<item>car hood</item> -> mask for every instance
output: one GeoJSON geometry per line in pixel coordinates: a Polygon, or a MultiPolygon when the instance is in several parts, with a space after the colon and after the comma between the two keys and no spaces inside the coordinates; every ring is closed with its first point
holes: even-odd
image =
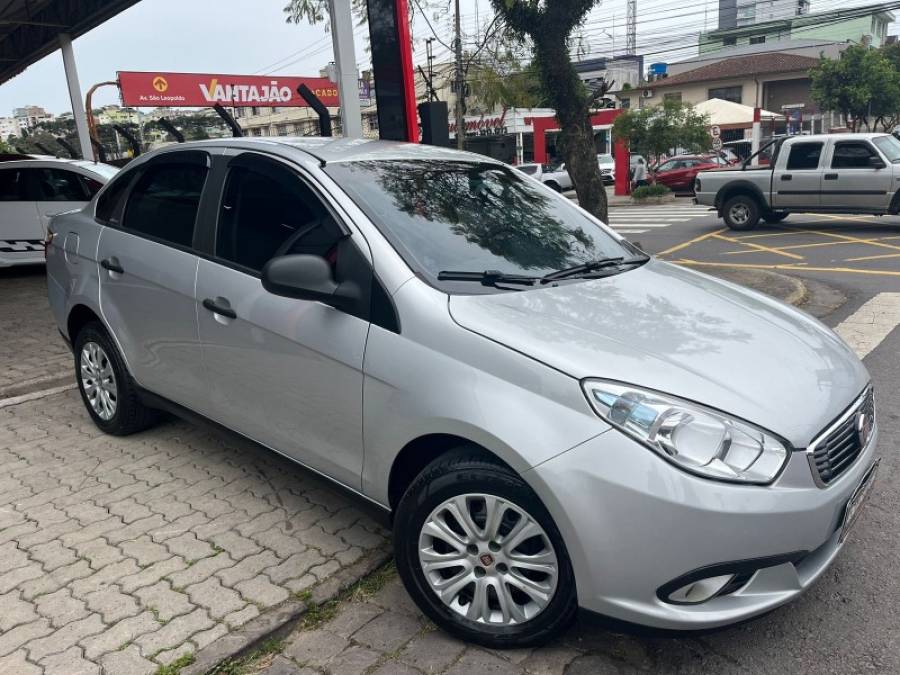
{"type": "Polygon", "coordinates": [[[602,279],[562,283],[557,286],[520,292],[450,297],[450,313],[457,324],[577,378],[606,378],[662,391],[727,412],[781,435],[796,447],[803,447],[854,400],[870,379],[863,365],[846,344],[827,327],[803,313],[763,294],[655,259],[636,269],[602,279]]]}

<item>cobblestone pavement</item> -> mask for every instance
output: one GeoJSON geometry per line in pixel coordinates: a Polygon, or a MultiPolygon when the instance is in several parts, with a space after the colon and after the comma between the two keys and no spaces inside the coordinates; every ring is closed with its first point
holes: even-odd
{"type": "Polygon", "coordinates": [[[154,674],[158,666],[198,650],[270,608],[331,577],[385,542],[386,532],[320,480],[272,453],[245,444],[235,444],[194,426],[173,422],[125,439],[102,435],[91,423],[75,390],[0,409],[0,675],[100,673],[130,675],[154,674]]]}
{"type": "Polygon", "coordinates": [[[26,269],[0,269],[0,398],[14,395],[31,388],[45,386],[48,381],[64,377],[72,382],[72,356],[59,334],[49,308],[45,275],[42,266],[26,269]]]}

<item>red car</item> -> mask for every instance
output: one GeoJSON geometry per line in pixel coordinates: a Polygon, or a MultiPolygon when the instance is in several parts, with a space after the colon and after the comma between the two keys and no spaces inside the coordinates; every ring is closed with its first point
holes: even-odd
{"type": "Polygon", "coordinates": [[[695,178],[700,171],[708,169],[717,169],[730,165],[725,159],[712,155],[679,155],[666,160],[656,167],[653,173],[653,178],[656,183],[665,185],[675,192],[692,192],[695,178]]]}

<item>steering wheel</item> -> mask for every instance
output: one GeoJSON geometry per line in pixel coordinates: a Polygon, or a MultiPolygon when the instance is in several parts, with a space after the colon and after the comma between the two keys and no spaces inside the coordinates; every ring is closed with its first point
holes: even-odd
{"type": "Polygon", "coordinates": [[[276,250],[272,257],[279,257],[287,254],[295,244],[314,230],[318,228],[322,223],[321,218],[315,218],[309,223],[299,228],[286,239],[276,250]]]}

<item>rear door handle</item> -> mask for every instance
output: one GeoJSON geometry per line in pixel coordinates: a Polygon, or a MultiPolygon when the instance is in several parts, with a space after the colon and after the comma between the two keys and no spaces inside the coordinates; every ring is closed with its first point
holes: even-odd
{"type": "Polygon", "coordinates": [[[234,319],[237,317],[236,312],[229,307],[219,304],[216,300],[209,298],[202,300],[202,305],[208,310],[214,313],[227,318],[234,319]]]}
{"type": "Polygon", "coordinates": [[[835,173],[824,174],[824,180],[836,180],[839,178],[839,174],[835,173]]]}
{"type": "Polygon", "coordinates": [[[791,181],[792,179],[792,175],[790,174],[782,174],[781,176],[781,180],[784,181],[791,181]]]}
{"type": "Polygon", "coordinates": [[[110,272],[120,274],[124,274],[124,268],[120,265],[118,260],[114,256],[109,258],[103,259],[100,263],[101,267],[110,272]]]}

